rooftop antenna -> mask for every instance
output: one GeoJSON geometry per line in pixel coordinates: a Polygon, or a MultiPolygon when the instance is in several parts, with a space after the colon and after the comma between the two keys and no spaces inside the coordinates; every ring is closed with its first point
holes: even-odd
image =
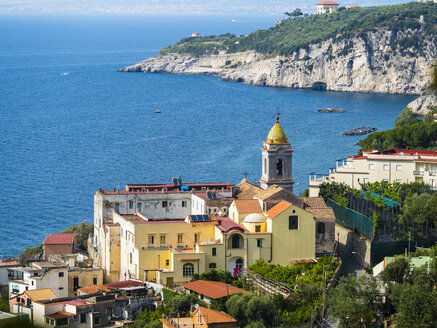
{"type": "Polygon", "coordinates": [[[281,113],[279,111],[279,107],[276,107],[276,112],[277,112],[276,116],[276,120],[279,121],[279,117],[281,113]]]}
{"type": "Polygon", "coordinates": [[[248,176],[248,174],[247,170],[245,171],[243,172],[245,173],[243,173],[245,177],[246,180],[248,176]]]}

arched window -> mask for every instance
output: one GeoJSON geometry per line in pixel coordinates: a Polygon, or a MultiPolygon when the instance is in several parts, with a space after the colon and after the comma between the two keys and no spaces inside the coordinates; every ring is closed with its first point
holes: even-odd
{"type": "Polygon", "coordinates": [[[191,263],[187,263],[183,265],[183,277],[189,277],[193,275],[194,273],[194,265],[191,263]]]}
{"type": "Polygon", "coordinates": [[[318,222],[317,227],[317,234],[325,234],[325,224],[322,222],[318,222]]]}
{"type": "Polygon", "coordinates": [[[236,260],[236,266],[237,268],[242,269],[243,267],[243,260],[240,258],[236,260]]]}
{"type": "Polygon", "coordinates": [[[267,159],[264,159],[264,174],[268,173],[267,172],[267,159]]]}
{"type": "Polygon", "coordinates": [[[241,237],[237,234],[236,234],[232,236],[232,248],[240,248],[240,239],[241,237]]]}
{"type": "Polygon", "coordinates": [[[282,159],[278,159],[277,161],[276,168],[276,174],[278,177],[282,177],[283,173],[283,164],[282,159]]]}

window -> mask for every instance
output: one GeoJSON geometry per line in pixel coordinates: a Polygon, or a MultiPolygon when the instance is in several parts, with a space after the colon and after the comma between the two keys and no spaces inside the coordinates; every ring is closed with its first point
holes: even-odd
{"type": "Polygon", "coordinates": [[[49,324],[50,323],[50,319],[46,317],[45,320],[46,324],[49,324]]]}
{"type": "Polygon", "coordinates": [[[243,267],[243,260],[240,258],[236,260],[236,266],[238,269],[242,269],[243,267]]]}
{"type": "Polygon", "coordinates": [[[374,170],[374,164],[369,164],[369,170],[374,170]]]}
{"type": "Polygon", "coordinates": [[[108,318],[112,318],[112,308],[107,308],[106,310],[106,314],[108,318]]]}
{"type": "Polygon", "coordinates": [[[255,228],[255,232],[261,232],[261,225],[256,225],[255,228]]]}
{"type": "Polygon", "coordinates": [[[180,243],[178,244],[183,243],[183,234],[178,234],[178,237],[177,242],[180,243]]]}
{"type": "Polygon", "coordinates": [[[182,201],[182,207],[187,207],[187,201],[182,201]]]}
{"type": "Polygon", "coordinates": [[[402,171],[402,165],[396,165],[396,171],[402,171]]]}
{"type": "Polygon", "coordinates": [[[34,284],[34,281],[32,279],[31,283],[33,287],[34,284]]]}
{"type": "Polygon", "coordinates": [[[59,277],[64,277],[64,272],[59,272],[59,277]]]}
{"type": "Polygon", "coordinates": [[[76,291],[79,287],[79,277],[74,277],[73,280],[73,291],[76,291]]]}
{"type": "Polygon", "coordinates": [[[232,248],[240,248],[240,236],[237,234],[236,234],[232,236],[232,248]]]}
{"type": "Polygon", "coordinates": [[[162,201],[162,206],[163,208],[167,208],[168,204],[168,201],[162,201]]]}
{"type": "Polygon", "coordinates": [[[154,245],[154,235],[149,235],[148,237],[148,241],[149,245],[154,245]]]}
{"type": "Polygon", "coordinates": [[[388,164],[384,164],[383,166],[383,170],[386,171],[390,170],[389,169],[389,165],[388,164]]]}
{"type": "Polygon", "coordinates": [[[298,216],[290,216],[289,219],[289,230],[297,230],[298,228],[298,216]]]}
{"type": "Polygon", "coordinates": [[[97,285],[98,281],[98,280],[95,276],[93,279],[93,285],[97,285]]]}
{"type": "Polygon", "coordinates": [[[267,172],[267,159],[264,159],[264,174],[268,173],[267,172]]]}
{"type": "Polygon", "coordinates": [[[197,243],[200,241],[200,234],[196,233],[194,236],[194,242],[197,243]]]}
{"type": "Polygon", "coordinates": [[[29,297],[27,300],[27,307],[30,307],[32,303],[32,301],[29,297]]]}
{"type": "Polygon", "coordinates": [[[401,183],[401,179],[396,179],[396,183],[401,183]]]}
{"type": "Polygon", "coordinates": [[[138,212],[141,212],[142,210],[142,204],[141,203],[137,203],[137,208],[138,212]]]}
{"type": "Polygon", "coordinates": [[[189,277],[193,275],[194,273],[194,265],[191,263],[187,263],[183,265],[183,277],[189,277]]]}
{"type": "Polygon", "coordinates": [[[166,259],[166,266],[169,266],[169,259],[166,259]]]}
{"type": "Polygon", "coordinates": [[[325,224],[322,222],[318,222],[317,225],[317,234],[325,234],[325,224]]]}
{"type": "Polygon", "coordinates": [[[282,177],[283,173],[283,164],[282,159],[278,159],[277,161],[276,168],[276,174],[278,177],[282,177]]]}
{"type": "Polygon", "coordinates": [[[85,323],[87,322],[86,317],[86,313],[81,313],[80,316],[80,323],[85,323]]]}
{"type": "Polygon", "coordinates": [[[161,235],[160,238],[160,243],[161,245],[165,245],[166,243],[166,236],[165,235],[161,235]]]}
{"type": "Polygon", "coordinates": [[[211,213],[211,209],[209,207],[208,211],[209,215],[211,213]]]}
{"type": "Polygon", "coordinates": [[[100,325],[100,317],[98,316],[94,316],[94,325],[96,326],[100,325]]]}
{"type": "Polygon", "coordinates": [[[119,209],[120,205],[119,203],[115,203],[115,210],[118,214],[119,213],[119,209]]]}
{"type": "Polygon", "coordinates": [[[223,208],[223,212],[226,213],[227,212],[227,208],[223,208]]]}
{"type": "Polygon", "coordinates": [[[263,239],[257,239],[257,246],[258,248],[262,248],[262,245],[263,239]]]}
{"type": "Polygon", "coordinates": [[[216,256],[216,247],[213,247],[212,250],[212,256],[216,256]]]}
{"type": "Polygon", "coordinates": [[[369,179],[367,178],[363,178],[363,183],[368,183],[369,181],[369,179]]]}
{"type": "Polygon", "coordinates": [[[59,290],[63,290],[64,288],[63,287],[59,287],[59,290]]]}
{"type": "Polygon", "coordinates": [[[384,182],[388,182],[390,180],[386,179],[383,179],[384,182]]]}
{"type": "Polygon", "coordinates": [[[130,260],[130,264],[132,264],[132,253],[130,253],[129,256],[130,260]]]}
{"type": "Polygon", "coordinates": [[[209,269],[216,269],[216,263],[209,263],[209,269]]]}
{"type": "Polygon", "coordinates": [[[133,209],[134,206],[134,202],[133,201],[129,201],[129,208],[132,209],[133,209]]]}

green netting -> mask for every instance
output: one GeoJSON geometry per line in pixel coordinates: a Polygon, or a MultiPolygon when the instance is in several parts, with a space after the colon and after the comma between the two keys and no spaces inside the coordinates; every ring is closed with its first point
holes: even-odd
{"type": "MultiPolygon", "coordinates": [[[[373,197],[378,197],[382,199],[385,203],[386,207],[391,209],[399,205],[399,203],[391,199],[372,192],[371,195],[373,197]]],[[[367,193],[365,190],[361,190],[361,196],[362,198],[367,200],[367,193]]]]}
{"type": "Polygon", "coordinates": [[[379,243],[373,243],[371,249],[371,265],[376,264],[380,262],[387,256],[392,256],[400,254],[404,254],[406,249],[410,246],[411,253],[416,251],[416,245],[420,247],[431,247],[437,242],[437,238],[427,238],[429,239],[411,240],[410,242],[406,241],[398,241],[379,243]]]}
{"type": "Polygon", "coordinates": [[[335,214],[337,223],[349,229],[357,231],[368,238],[373,239],[374,235],[374,222],[368,218],[361,214],[357,212],[347,208],[343,207],[329,198],[326,202],[327,205],[332,208],[335,214]]]}

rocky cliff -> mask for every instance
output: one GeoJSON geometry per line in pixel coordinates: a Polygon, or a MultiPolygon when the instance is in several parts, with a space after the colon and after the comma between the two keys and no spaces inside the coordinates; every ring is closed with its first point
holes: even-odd
{"type": "Polygon", "coordinates": [[[353,37],[332,39],[310,45],[288,56],[264,55],[253,50],[244,52],[228,53],[222,50],[216,54],[196,56],[186,54],[170,53],[151,58],[120,70],[126,72],[164,73],[183,74],[216,75],[226,80],[256,85],[327,90],[419,95],[423,93],[430,80],[430,70],[437,53],[435,38],[425,33],[420,29],[399,31],[381,29],[361,33],[353,37]],[[411,40],[421,40],[419,46],[411,40]]]}
{"type": "Polygon", "coordinates": [[[434,95],[424,95],[426,96],[421,96],[416,99],[407,105],[408,109],[409,107],[413,112],[418,114],[424,116],[429,112],[430,112],[432,107],[437,107],[437,97],[434,95]]]}

